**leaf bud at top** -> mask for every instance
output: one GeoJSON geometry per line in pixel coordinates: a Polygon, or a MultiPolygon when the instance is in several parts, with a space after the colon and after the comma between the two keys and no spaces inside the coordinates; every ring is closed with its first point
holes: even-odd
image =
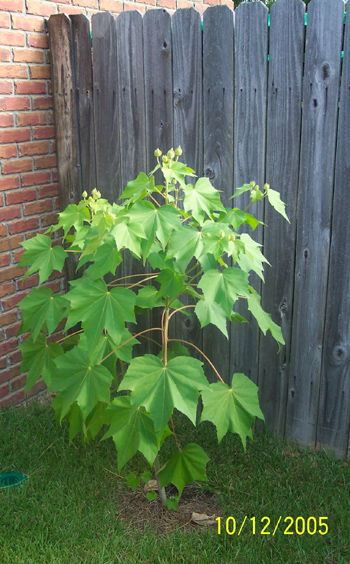
{"type": "Polygon", "coordinates": [[[82,194],[83,199],[85,200],[86,199],[88,195],[86,191],[84,190],[82,194]]]}
{"type": "Polygon", "coordinates": [[[220,239],[224,238],[225,236],[225,232],[222,230],[220,230],[219,235],[220,239]]]}
{"type": "Polygon", "coordinates": [[[179,145],[175,150],[175,155],[177,156],[181,156],[183,151],[182,150],[181,146],[179,145]]]}
{"type": "Polygon", "coordinates": [[[165,163],[169,162],[168,161],[168,158],[165,154],[162,158],[162,162],[165,163]]]}
{"type": "Polygon", "coordinates": [[[175,157],[175,153],[173,149],[170,149],[167,153],[168,160],[169,158],[170,160],[174,158],[175,157]]]}
{"type": "Polygon", "coordinates": [[[97,199],[97,192],[96,188],[94,188],[91,193],[92,197],[95,199],[97,199]]]}
{"type": "Polygon", "coordinates": [[[160,149],[158,147],[154,152],[154,156],[159,157],[163,154],[162,153],[160,149]]]}
{"type": "Polygon", "coordinates": [[[96,191],[96,197],[97,199],[101,198],[101,192],[100,191],[96,191]]]}
{"type": "Polygon", "coordinates": [[[251,181],[250,183],[250,187],[253,188],[254,188],[256,184],[255,181],[251,181]]]}
{"type": "Polygon", "coordinates": [[[267,192],[270,187],[271,186],[267,183],[265,183],[264,186],[264,190],[267,192]]]}

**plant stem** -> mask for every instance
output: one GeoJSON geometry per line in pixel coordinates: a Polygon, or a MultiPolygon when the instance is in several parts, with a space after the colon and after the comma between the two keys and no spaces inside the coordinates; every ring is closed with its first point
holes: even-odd
{"type": "Polygon", "coordinates": [[[151,328],[143,331],[134,335],[123,343],[114,349],[100,361],[96,364],[98,365],[105,361],[107,358],[113,354],[119,349],[126,344],[132,340],[145,333],[151,331],[155,330],[159,330],[162,331],[162,328],[151,328]]]}
{"type": "Polygon", "coordinates": [[[191,343],[181,339],[168,339],[168,343],[169,342],[173,341],[182,342],[196,349],[206,360],[212,368],[222,383],[225,383],[223,379],[221,377],[217,370],[207,356],[195,345],[191,343]]]}
{"type": "Polygon", "coordinates": [[[153,466],[158,487],[158,492],[162,503],[164,507],[167,507],[166,502],[167,499],[166,496],[165,488],[161,488],[160,483],[159,473],[160,469],[158,454],[157,455],[154,461],[153,466]]]}
{"type": "Polygon", "coordinates": [[[179,311],[180,311],[187,308],[193,308],[197,306],[195,305],[188,305],[184,306],[175,310],[169,315],[168,319],[169,321],[172,316],[173,315],[179,311]]]}
{"type": "Polygon", "coordinates": [[[167,206],[168,202],[168,180],[166,180],[165,183],[165,203],[167,206]]]}
{"type": "Polygon", "coordinates": [[[163,354],[164,364],[166,367],[167,363],[167,355],[168,335],[169,314],[169,298],[165,296],[164,322],[164,326],[163,333],[164,338],[163,341],[163,354]]]}
{"type": "Polygon", "coordinates": [[[55,342],[58,343],[59,343],[72,336],[83,332],[83,329],[80,330],[75,332],[64,337],[57,341],[55,342]]]}
{"type": "Polygon", "coordinates": [[[182,452],[182,450],[180,446],[176,435],[173,421],[172,416],[170,416],[170,419],[173,433],[176,443],[177,446],[180,452],[182,452]]]}

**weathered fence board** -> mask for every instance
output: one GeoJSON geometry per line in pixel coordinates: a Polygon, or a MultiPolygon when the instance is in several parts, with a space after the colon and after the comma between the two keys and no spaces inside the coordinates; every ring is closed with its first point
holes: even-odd
{"type": "Polygon", "coordinates": [[[335,148],[344,7],[344,0],[317,0],[308,5],[308,20],[306,40],[305,71],[303,89],[303,115],[300,168],[295,283],[291,353],[290,365],[288,369],[289,387],[286,427],[288,436],[308,445],[315,441],[319,397],[320,377],[329,254],[335,148]]]}
{"type": "MultiPolygon", "coordinates": [[[[286,203],[290,225],[268,205],[257,204],[258,216],[268,227],[259,226],[252,236],[264,245],[263,251],[272,266],[265,268],[266,287],[255,274],[249,281],[262,295],[262,306],[282,328],[286,343],[279,355],[272,336],[262,337],[254,319],[250,327],[244,324],[232,329],[229,343],[213,325],[201,332],[196,317],[187,318],[180,313],[172,318],[171,334],[202,348],[227,382],[234,372],[243,372],[259,385],[260,399],[268,429],[308,445],[333,449],[337,455],[345,455],[349,447],[350,413],[350,229],[347,216],[350,203],[350,115],[350,20],[345,24],[344,63],[341,72],[344,0],[312,0],[308,6],[308,22],[304,25],[305,6],[302,0],[278,0],[271,8],[270,37],[268,33],[267,9],[262,2],[242,2],[235,12],[226,6],[208,7],[203,16],[203,33],[199,14],[191,8],[178,10],[172,17],[163,9],[149,10],[143,18],[138,12],[124,12],[116,19],[107,12],[92,16],[92,59],[88,20],[83,16],[52,15],[49,24],[61,207],[79,201],[82,189],[91,190],[95,184],[105,198],[116,202],[126,183],[142,171],[149,172],[157,164],[153,152],[158,146],[163,151],[181,144],[184,161],[200,175],[206,175],[221,192],[225,206],[246,207],[249,196],[229,200],[235,188],[254,179],[261,187],[268,181],[286,203]]],[[[144,268],[129,255],[120,268],[125,276],[141,272],[144,268]]],[[[68,280],[76,276],[73,259],[67,274],[68,280]]],[[[243,299],[238,311],[249,319],[243,299]]],[[[159,327],[160,317],[152,313],[152,323],[159,327]]],[[[151,349],[145,339],[140,347],[144,352],[151,349]]],[[[207,377],[213,380],[212,370],[205,364],[207,377]]],[[[142,330],[148,320],[138,319],[142,330]]]]}
{"type": "MultiPolygon", "coordinates": [[[[268,10],[261,2],[241,3],[235,11],[236,46],[235,51],[235,113],[234,136],[234,183],[236,188],[253,180],[262,188],[264,183],[265,161],[266,119],[268,32],[267,22],[268,10]]],[[[259,330],[254,320],[250,323],[231,328],[231,371],[236,372],[243,372],[257,383],[258,372],[259,330]]],[[[249,200],[249,196],[245,194],[234,201],[234,206],[244,209],[249,200]]],[[[252,319],[245,303],[240,303],[236,310],[248,320],[252,319]]],[[[251,285],[260,293],[260,280],[256,274],[250,277],[251,285]]],[[[262,242],[262,231],[260,225],[252,235],[255,240],[262,242]]],[[[259,220],[263,220],[263,206],[261,201],[256,208],[256,215],[259,220]]]]}
{"type": "Polygon", "coordinates": [[[79,143],[81,181],[82,191],[87,191],[89,195],[97,185],[96,172],[94,123],[93,108],[92,62],[91,53],[91,43],[90,26],[88,18],[85,15],[80,14],[71,16],[74,52],[75,72],[75,79],[78,121],[79,143]]]}
{"type": "MultiPolygon", "coordinates": [[[[234,113],[234,15],[231,9],[226,7],[211,7],[206,10],[203,17],[203,50],[204,134],[204,174],[209,177],[214,186],[218,189],[224,191],[221,195],[225,206],[233,207],[229,198],[233,192],[233,139],[234,131],[233,127],[234,113]]],[[[207,355],[211,359],[215,359],[215,365],[224,380],[228,382],[232,374],[230,370],[230,346],[228,341],[225,337],[215,326],[210,325],[203,330],[203,345],[207,355]]],[[[210,368],[206,366],[208,374],[212,374],[210,368]]]]}
{"type": "MultiPolygon", "coordinates": [[[[202,97],[202,38],[200,14],[192,8],[178,10],[173,17],[173,34],[172,38],[173,50],[173,103],[174,115],[173,119],[174,139],[173,147],[175,148],[181,145],[183,152],[181,159],[195,170],[197,174],[202,175],[203,167],[203,121],[202,110],[203,106],[202,97]]],[[[170,328],[177,338],[190,342],[202,349],[202,334],[200,325],[196,316],[187,317],[180,312],[173,317],[173,323],[170,328]]],[[[188,296],[181,300],[184,305],[193,304],[193,299],[188,296]]],[[[204,360],[193,347],[191,353],[202,361],[204,360]]]]}
{"type": "Polygon", "coordinates": [[[300,0],[279,0],[271,8],[270,21],[269,68],[268,82],[267,123],[266,178],[272,189],[279,191],[282,199],[286,204],[286,209],[290,224],[269,205],[265,206],[264,254],[271,265],[264,268],[265,283],[262,287],[262,305],[265,311],[271,312],[273,321],[282,326],[282,331],[286,344],[277,355],[278,347],[270,333],[260,339],[259,362],[259,393],[262,409],[269,428],[283,435],[288,386],[286,368],[290,360],[290,349],[292,314],[296,225],[296,214],[299,167],[303,58],[304,38],[305,4],[300,0]]]}
{"type": "MultiPolygon", "coordinates": [[[[52,77],[52,86],[55,116],[55,130],[57,153],[57,162],[60,190],[60,208],[63,209],[70,204],[78,203],[81,197],[81,184],[79,151],[77,129],[78,124],[76,107],[72,37],[70,20],[65,14],[59,14],[51,17],[49,21],[49,29],[52,77]]],[[[66,275],[68,280],[76,279],[75,271],[77,262],[73,256],[66,261],[66,275]]]]}
{"type": "Polygon", "coordinates": [[[120,127],[119,116],[118,87],[117,74],[117,54],[116,21],[113,15],[107,12],[101,12],[92,16],[93,48],[93,77],[94,99],[94,114],[96,155],[97,187],[106,199],[114,202],[121,193],[120,127]]]}
{"type": "Polygon", "coordinates": [[[350,26],[346,26],[344,45],[344,53],[339,115],[333,206],[332,231],[325,325],[324,345],[322,361],[320,402],[317,429],[317,443],[319,447],[325,445],[341,456],[347,451],[350,414],[350,271],[350,225],[348,214],[350,207],[350,56],[350,26]]]}

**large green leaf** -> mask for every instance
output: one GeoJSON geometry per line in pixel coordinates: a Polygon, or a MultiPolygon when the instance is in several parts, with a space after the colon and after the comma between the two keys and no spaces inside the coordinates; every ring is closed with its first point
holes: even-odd
{"type": "Polygon", "coordinates": [[[118,266],[122,261],[122,257],[120,252],[117,248],[115,238],[109,234],[104,238],[103,243],[99,246],[94,254],[90,255],[85,255],[79,263],[78,267],[79,267],[86,262],[93,261],[93,264],[87,269],[88,276],[94,279],[102,277],[109,272],[110,272],[114,275],[118,266]]]}
{"type": "Polygon", "coordinates": [[[90,213],[87,207],[87,201],[81,201],[78,205],[74,204],[70,204],[63,212],[59,213],[59,221],[57,226],[55,226],[55,230],[58,230],[59,228],[63,228],[66,237],[67,234],[73,225],[77,231],[82,228],[84,221],[90,222],[90,213]]]}
{"type": "Polygon", "coordinates": [[[62,404],[61,421],[75,401],[80,408],[85,420],[99,401],[109,404],[110,396],[109,390],[112,380],[112,374],[102,365],[94,365],[88,351],[83,349],[78,346],[55,360],[58,371],[54,383],[54,389],[61,392],[62,404]]]}
{"type": "Polygon", "coordinates": [[[142,308],[152,309],[155,307],[159,307],[164,305],[165,303],[159,295],[158,290],[152,286],[148,286],[140,289],[136,298],[136,305],[142,308]]]}
{"type": "Polygon", "coordinates": [[[147,412],[143,409],[131,404],[129,397],[124,396],[115,398],[111,404],[104,413],[104,422],[110,424],[110,428],[103,438],[113,437],[118,453],[118,470],[120,471],[127,461],[135,455],[138,450],[143,454],[148,462],[152,464],[158,452],[159,448],[157,436],[154,430],[153,421],[147,412]]]}
{"type": "Polygon", "coordinates": [[[206,465],[209,459],[202,448],[198,445],[194,443],[190,443],[184,447],[181,451],[172,456],[165,465],[159,472],[160,484],[163,487],[170,483],[174,484],[178,491],[179,496],[181,496],[183,490],[186,485],[198,480],[203,481],[207,481],[206,470],[206,465]]]}
{"type": "Polygon", "coordinates": [[[33,273],[39,270],[39,284],[41,284],[48,279],[54,270],[62,271],[64,262],[68,255],[60,245],[52,247],[50,237],[39,234],[34,237],[20,244],[26,249],[18,266],[26,266],[30,265],[30,267],[23,277],[23,280],[33,273]]]}
{"type": "Polygon", "coordinates": [[[32,335],[31,335],[18,347],[21,351],[22,355],[21,372],[28,371],[25,389],[26,392],[36,383],[41,375],[50,390],[52,377],[55,375],[56,367],[52,360],[65,353],[62,348],[58,343],[52,343],[48,344],[45,335],[40,333],[34,343],[32,335]]]}
{"type": "Polygon", "coordinates": [[[215,269],[205,272],[199,282],[198,287],[202,289],[204,294],[205,299],[209,302],[214,302],[218,304],[229,318],[233,305],[239,294],[246,297],[249,295],[248,282],[248,274],[239,269],[234,267],[228,267],[221,272],[215,269]]]}
{"type": "Polygon", "coordinates": [[[155,356],[146,354],[145,356],[133,359],[130,364],[119,390],[132,390],[131,401],[139,406],[144,406],[153,419],[156,432],[161,432],[165,428],[174,407],[185,414],[195,424],[198,396],[198,391],[208,387],[208,383],[204,375],[201,362],[197,359],[179,356],[170,360],[166,366],[155,356]]]}
{"type": "Polygon", "coordinates": [[[173,206],[167,205],[161,206],[157,208],[150,202],[146,201],[140,201],[129,210],[128,214],[132,222],[141,224],[148,239],[142,240],[142,248],[144,256],[147,257],[150,250],[153,244],[154,238],[156,235],[164,250],[173,230],[180,226],[181,222],[178,211],[173,206]]]}
{"type": "Polygon", "coordinates": [[[153,175],[150,179],[145,173],[141,172],[134,181],[129,181],[120,198],[120,199],[127,198],[131,198],[135,201],[144,197],[148,193],[153,192],[155,184],[153,175]]]}
{"type": "Polygon", "coordinates": [[[251,185],[249,184],[244,184],[244,185],[236,189],[235,193],[234,194],[230,199],[236,198],[237,197],[243,193],[248,191],[251,189],[251,185]]]}
{"type": "Polygon", "coordinates": [[[182,226],[172,233],[169,243],[169,249],[167,255],[167,259],[171,258],[175,258],[178,265],[183,273],[194,255],[197,259],[201,255],[203,247],[201,236],[201,234],[195,227],[189,226],[182,226]]]}
{"type": "Polygon", "coordinates": [[[262,245],[254,241],[248,234],[245,233],[240,236],[241,243],[243,243],[245,247],[245,252],[240,252],[237,258],[237,261],[239,265],[244,271],[248,273],[252,270],[264,281],[263,270],[263,263],[265,262],[269,264],[259,249],[262,245]]]}
{"type": "Polygon", "coordinates": [[[290,221],[285,211],[285,204],[280,198],[280,193],[270,188],[267,191],[267,195],[269,202],[274,208],[278,213],[280,213],[290,224],[290,221]]]}
{"type": "Polygon", "coordinates": [[[184,287],[183,281],[183,277],[172,270],[166,269],[167,270],[162,270],[158,276],[155,280],[160,283],[160,289],[158,294],[160,297],[167,296],[171,299],[175,298],[178,295],[183,291],[184,287]]]}
{"type": "Polygon", "coordinates": [[[33,340],[35,342],[42,327],[46,324],[49,334],[53,333],[56,328],[65,315],[65,312],[70,305],[69,301],[60,295],[53,295],[53,291],[49,288],[44,287],[40,288],[35,288],[17,304],[22,308],[22,318],[21,333],[32,332],[33,340]]]}
{"type": "Polygon", "coordinates": [[[201,391],[204,407],[202,414],[201,421],[210,421],[215,424],[219,443],[229,430],[240,435],[244,448],[246,447],[246,436],[252,438],[251,428],[256,416],[264,420],[264,417],[259,406],[257,386],[243,374],[238,373],[233,375],[231,387],[224,383],[218,382],[210,385],[210,389],[201,391]]]}
{"type": "Polygon", "coordinates": [[[94,347],[100,339],[103,329],[106,329],[114,341],[119,344],[125,328],[125,321],[135,322],[134,312],[133,310],[136,298],[135,294],[130,290],[120,287],[109,289],[103,280],[100,279],[92,281],[89,278],[82,281],[66,294],[66,298],[71,302],[71,309],[69,313],[65,329],[66,331],[81,321],[88,340],[89,346],[94,347]]]}
{"type": "Polygon", "coordinates": [[[185,211],[192,210],[192,215],[199,223],[203,222],[206,212],[210,218],[214,211],[226,211],[221,201],[219,191],[212,186],[208,178],[200,178],[196,183],[194,187],[191,184],[184,187],[185,194],[184,203],[184,207],[185,211]]]}
{"type": "Polygon", "coordinates": [[[200,322],[202,329],[209,324],[214,324],[225,336],[228,340],[227,325],[227,318],[226,314],[222,308],[216,302],[205,300],[199,300],[195,308],[195,312],[200,322]]]}
{"type": "Polygon", "coordinates": [[[133,253],[140,259],[141,253],[141,239],[148,239],[141,224],[139,223],[127,221],[119,223],[112,229],[111,234],[115,239],[118,249],[122,250],[124,247],[128,249],[133,253]]]}
{"type": "Polygon", "coordinates": [[[261,330],[262,330],[265,336],[267,330],[270,330],[272,335],[277,342],[284,345],[285,343],[282,333],[281,328],[276,324],[272,320],[271,315],[264,311],[260,305],[261,297],[252,287],[249,287],[251,293],[248,298],[248,308],[256,319],[261,330]]]}

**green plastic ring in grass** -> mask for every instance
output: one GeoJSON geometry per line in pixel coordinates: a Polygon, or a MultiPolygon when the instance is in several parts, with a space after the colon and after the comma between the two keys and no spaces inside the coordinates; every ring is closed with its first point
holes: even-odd
{"type": "Polygon", "coordinates": [[[0,489],[7,489],[17,487],[23,484],[27,481],[28,478],[29,477],[21,472],[10,471],[12,472],[6,472],[0,473],[0,489]]]}

